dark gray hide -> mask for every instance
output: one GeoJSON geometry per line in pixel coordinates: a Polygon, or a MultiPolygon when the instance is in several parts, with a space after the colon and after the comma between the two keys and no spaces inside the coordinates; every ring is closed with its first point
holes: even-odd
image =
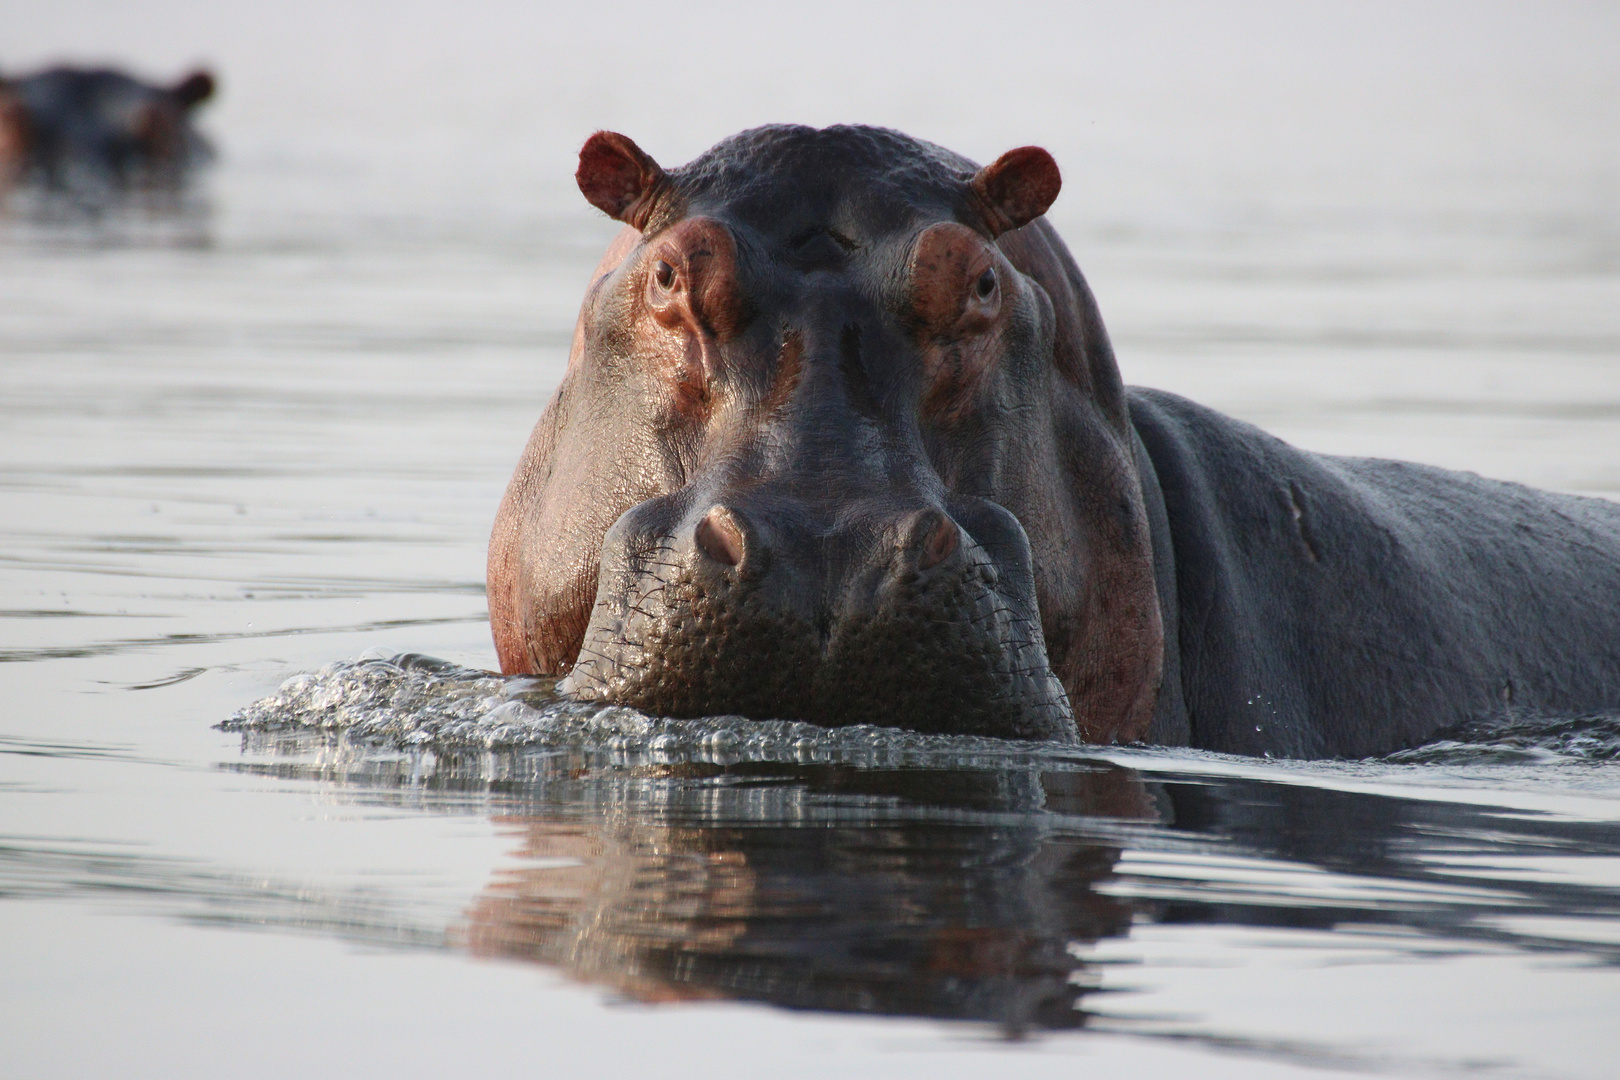
{"type": "Polygon", "coordinates": [[[1165,622],[1178,633],[1183,705],[1178,709],[1165,694],[1152,737],[1230,753],[1308,758],[1368,756],[1420,744],[1448,731],[1539,715],[1563,717],[1620,713],[1620,503],[1553,493],[1411,463],[1307,454],[1250,426],[1166,392],[1130,389],[1131,418],[1158,477],[1143,475],[1150,516],[1168,528],[1174,552],[1174,586],[1160,558],[1160,597],[1174,596],[1178,616],[1165,622]]]}

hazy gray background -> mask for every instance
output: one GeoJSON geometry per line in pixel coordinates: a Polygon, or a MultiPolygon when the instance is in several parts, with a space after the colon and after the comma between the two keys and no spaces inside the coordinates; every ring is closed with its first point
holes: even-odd
{"type": "MultiPolygon", "coordinates": [[[[1422,960],[1378,938],[1353,957],[1345,938],[1144,927],[1106,947],[1133,993],[1113,999],[1266,1058],[1100,1037],[1001,1048],[953,1029],[720,1007],[673,1010],[605,1007],[600,993],[522,968],[477,965],[434,946],[516,844],[477,795],[385,794],[239,770],[240,742],[209,727],[288,676],[379,646],[492,665],[482,592],[484,542],[502,487],[561,368],[584,281],[613,228],[572,186],[576,148],[593,129],[619,128],[671,166],[744,126],[775,121],[889,124],[984,160],[1025,142],[1046,145],[1064,168],[1065,191],[1051,213],[1097,290],[1127,380],[1183,392],[1315,449],[1407,457],[1558,488],[1620,496],[1620,12],[1615,3],[1204,3],[863,5],[116,3],[10,0],[0,12],[0,72],[62,58],[116,62],[161,79],[207,61],[222,83],[202,122],[221,149],[202,220],[64,228],[0,220],[0,970],[0,1075],[347,1075],[525,1070],[850,1076],[1120,1073],[1249,1077],[1297,1075],[1321,1046],[1364,1051],[1402,1075],[1477,1060],[1516,1061],[1522,1074],[1607,1077],[1615,1055],[1613,970],[1554,966],[1515,952],[1422,960]]],[[[1594,768],[1530,782],[1533,798],[1484,787],[1460,797],[1612,822],[1615,784],[1594,768]]],[[[1615,889],[1614,860],[1550,857],[1480,869],[1615,889]]],[[[1360,885],[1269,863],[1238,874],[1256,894],[1360,885]]],[[[1615,937],[1612,924],[1534,931],[1615,937]]],[[[1172,866],[1196,891],[1207,868],[1172,866]]]]}
{"type": "MultiPolygon", "coordinates": [[[[665,164],[682,163],[731,131],[769,121],[890,124],[986,161],[1011,146],[1038,141],[1058,156],[1067,185],[1052,213],[1097,289],[1128,380],[1185,391],[1323,449],[1407,456],[1571,489],[1619,490],[1620,314],[1620,6],[1604,3],[813,5],[232,4],[11,4],[0,64],[13,71],[50,58],[114,59],[161,77],[206,60],[221,74],[223,92],[205,116],[223,151],[212,234],[222,252],[300,253],[343,275],[318,292],[269,274],[237,282],[222,295],[192,294],[196,322],[250,336],[271,309],[297,303],[317,325],[346,321],[323,309],[404,306],[372,331],[516,339],[566,330],[592,248],[610,231],[571,185],[576,147],[597,127],[625,130],[665,164]],[[1546,463],[1528,466],[1503,436],[1549,451],[1546,463]]],[[[538,402],[558,373],[546,352],[520,387],[538,402]]],[[[116,317],[79,298],[75,318],[116,317]]]]}

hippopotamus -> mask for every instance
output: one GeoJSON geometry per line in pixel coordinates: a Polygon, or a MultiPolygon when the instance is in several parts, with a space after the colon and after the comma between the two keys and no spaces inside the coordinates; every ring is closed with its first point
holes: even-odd
{"type": "Polygon", "coordinates": [[[1620,710],[1620,505],[1408,463],[1316,455],[1172,393],[1126,387],[1087,280],[1045,214],[1062,187],[1055,159],[1039,146],[1013,149],[986,166],[891,129],[768,125],[727,139],[682,168],[667,171],[624,135],[600,131],[583,145],[576,178],[585,199],[624,226],[602,258],[583,300],[566,372],[531,436],[498,512],[489,547],[487,600],[502,671],[565,676],[558,686],[581,699],[676,716],[730,714],[1008,738],[1181,745],[1247,755],[1356,758],[1386,753],[1491,722],[1620,710]]]}
{"type": "Polygon", "coordinates": [[[207,159],[211,151],[191,123],[194,109],[213,95],[216,81],[208,71],[198,69],[169,86],[147,83],[113,69],[55,66],[28,76],[0,80],[0,172],[55,192],[99,195],[177,188],[190,168],[207,159]]]}

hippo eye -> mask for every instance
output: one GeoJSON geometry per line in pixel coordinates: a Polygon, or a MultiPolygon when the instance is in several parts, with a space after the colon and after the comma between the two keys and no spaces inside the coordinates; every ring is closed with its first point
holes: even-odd
{"type": "Polygon", "coordinates": [[[654,279],[659,287],[666,290],[670,289],[674,283],[675,273],[674,267],[666,261],[658,260],[654,268],[654,279]]]}
{"type": "Polygon", "coordinates": [[[987,299],[996,288],[997,279],[993,268],[987,268],[979,277],[975,285],[975,292],[979,299],[987,299]]]}

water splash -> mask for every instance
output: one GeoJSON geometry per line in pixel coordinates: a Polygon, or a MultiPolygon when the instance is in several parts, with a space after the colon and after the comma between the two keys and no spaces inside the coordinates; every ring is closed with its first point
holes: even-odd
{"type": "MultiPolygon", "coordinates": [[[[556,691],[555,680],[528,676],[506,677],[417,654],[391,655],[378,651],[288,679],[272,696],[244,707],[218,726],[227,731],[339,735],[351,745],[443,752],[567,748],[605,755],[616,765],[753,762],[844,763],[868,767],[994,767],[1041,758],[1053,761],[1084,756],[1089,750],[1072,745],[931,734],[868,725],[828,728],[798,721],[754,720],[738,716],[677,719],[651,716],[626,707],[581,702],[556,691]]],[[[1532,766],[1620,760],[1620,716],[1549,719],[1526,716],[1453,730],[1432,743],[1371,760],[1376,764],[1456,766],[1532,766]]]]}
{"type": "Polygon", "coordinates": [[[683,719],[650,716],[626,707],[581,702],[556,691],[555,680],[525,676],[507,677],[416,654],[369,654],[288,679],[272,696],[245,706],[217,727],[247,733],[340,734],[347,743],[439,752],[566,748],[601,754],[620,765],[701,763],[725,765],[751,761],[803,763],[836,762],[868,767],[1004,765],[1074,749],[1063,745],[968,736],[934,735],[868,725],[827,728],[799,721],[750,719],[736,715],[683,719]]]}
{"type": "Polygon", "coordinates": [[[1487,725],[1469,725],[1423,746],[1390,754],[1382,760],[1399,764],[1482,765],[1496,764],[1511,765],[1559,764],[1577,761],[1606,762],[1620,760],[1620,716],[1594,716],[1571,718],[1524,716],[1487,725]]]}

